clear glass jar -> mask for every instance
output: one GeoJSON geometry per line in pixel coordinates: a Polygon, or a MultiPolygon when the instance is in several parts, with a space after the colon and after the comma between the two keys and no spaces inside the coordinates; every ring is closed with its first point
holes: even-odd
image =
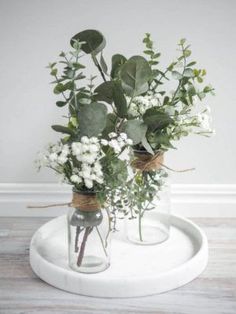
{"type": "Polygon", "coordinates": [[[126,218],[125,228],[127,237],[128,240],[134,243],[142,245],[151,245],[161,243],[165,241],[169,238],[170,226],[170,212],[171,208],[170,195],[170,190],[169,177],[167,180],[167,174],[165,170],[158,167],[158,169],[150,169],[147,171],[139,171],[136,175],[132,186],[130,187],[132,191],[133,199],[130,211],[131,215],[126,218]]]}
{"type": "MultiPolygon", "coordinates": [[[[67,214],[68,230],[68,247],[69,265],[74,271],[85,273],[95,273],[103,271],[109,267],[110,263],[110,235],[111,235],[109,214],[107,210],[101,209],[98,205],[98,208],[86,208],[86,211],[81,204],[81,207],[71,208],[67,214]]],[[[78,194],[90,197],[96,193],[76,192],[78,194]]]]}

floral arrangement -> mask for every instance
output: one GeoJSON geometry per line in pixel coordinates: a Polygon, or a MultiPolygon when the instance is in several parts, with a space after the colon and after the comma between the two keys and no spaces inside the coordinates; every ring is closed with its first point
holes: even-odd
{"type": "Polygon", "coordinates": [[[213,94],[214,90],[210,85],[203,85],[207,71],[196,67],[196,62],[191,59],[190,45],[182,38],[178,44],[178,50],[179,56],[163,70],[159,65],[161,53],[154,48],[154,44],[148,32],[143,39],[144,47],[144,55],[136,55],[129,58],[120,54],[113,55],[111,59],[111,68],[109,72],[103,53],[106,43],[104,36],[97,30],[85,30],[73,36],[70,42],[72,50],[67,53],[61,51],[59,61],[49,64],[50,73],[53,78],[54,93],[62,98],[55,103],[59,107],[68,107],[67,122],[63,125],[51,125],[54,131],[62,133],[63,137],[58,143],[49,145],[46,152],[42,156],[39,167],[44,166],[49,167],[62,176],[62,181],[72,185],[75,191],[92,191],[96,193],[102,204],[106,203],[110,205],[114,223],[120,213],[127,215],[131,218],[144,217],[147,202],[152,203],[154,196],[161,188],[168,174],[163,163],[163,156],[166,151],[175,147],[175,142],[192,133],[200,135],[209,136],[214,132],[211,128],[210,108],[204,105],[205,97],[209,94],[213,94]],[[80,61],[85,54],[90,55],[93,63],[97,69],[102,81],[96,76],[91,76],[87,83],[83,71],[85,67],[80,61]]]}
{"type": "Polygon", "coordinates": [[[45,166],[52,169],[62,176],[63,182],[73,185],[77,190],[81,191],[86,190],[103,191],[106,189],[108,180],[107,176],[114,175],[114,172],[109,174],[109,169],[105,167],[111,163],[121,163],[126,170],[126,161],[129,161],[129,151],[125,152],[132,144],[132,140],[128,139],[126,134],[122,133],[118,135],[113,132],[109,134],[110,140],[102,139],[95,137],[88,138],[87,136],[83,136],[80,140],[69,144],[63,144],[59,142],[56,144],[49,144],[48,149],[42,155],[39,166],[45,166]]]}

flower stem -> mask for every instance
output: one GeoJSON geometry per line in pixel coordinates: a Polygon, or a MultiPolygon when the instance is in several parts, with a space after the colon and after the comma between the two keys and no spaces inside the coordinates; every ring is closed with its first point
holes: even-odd
{"type": "Polygon", "coordinates": [[[84,255],[85,248],[87,240],[87,239],[93,228],[94,227],[86,227],[85,230],[83,238],[80,249],[77,261],[77,266],[79,267],[81,266],[84,255]]]}
{"type": "Polygon", "coordinates": [[[105,246],[103,242],[103,240],[98,228],[97,226],[96,229],[96,230],[100,239],[104,252],[106,256],[108,256],[106,251],[105,246]]]}
{"type": "Polygon", "coordinates": [[[138,219],[139,225],[138,224],[139,230],[139,239],[142,243],[143,242],[142,231],[142,216],[141,211],[139,211],[139,215],[138,219]]]}

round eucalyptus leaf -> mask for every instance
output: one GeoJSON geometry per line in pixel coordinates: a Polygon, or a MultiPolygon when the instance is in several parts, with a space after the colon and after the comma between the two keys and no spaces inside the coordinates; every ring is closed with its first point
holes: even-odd
{"type": "Polygon", "coordinates": [[[148,129],[153,130],[162,129],[166,127],[174,121],[172,119],[167,113],[158,111],[154,106],[153,108],[147,109],[144,115],[143,116],[144,123],[148,126],[148,129]]]}
{"type": "Polygon", "coordinates": [[[131,97],[139,95],[147,91],[148,89],[148,82],[150,79],[152,75],[152,71],[150,66],[148,62],[144,57],[140,56],[133,56],[121,67],[120,72],[120,78],[122,82],[122,86],[126,94],[131,97]]]}
{"type": "Polygon", "coordinates": [[[110,74],[112,78],[114,78],[118,76],[118,73],[121,67],[127,60],[123,55],[119,54],[116,54],[112,56],[112,67],[111,72],[110,74]]]}
{"type": "Polygon", "coordinates": [[[80,106],[78,115],[78,119],[80,132],[80,136],[87,136],[89,137],[96,136],[96,137],[102,132],[106,125],[106,121],[107,109],[105,105],[101,103],[93,102],[93,103],[81,106],[80,106]]]}
{"type": "Polygon", "coordinates": [[[88,29],[90,30],[85,30],[81,32],[78,33],[72,37],[70,43],[72,47],[73,47],[75,40],[80,40],[78,41],[85,43],[83,44],[82,45],[81,50],[88,54],[92,53],[97,54],[105,48],[106,42],[104,37],[101,32],[100,32],[96,30],[92,30],[88,29]]]}
{"type": "Polygon", "coordinates": [[[104,82],[97,87],[95,88],[94,93],[95,93],[94,98],[97,101],[104,101],[110,104],[113,102],[113,82],[111,81],[106,81],[108,82],[104,82]]]}
{"type": "Polygon", "coordinates": [[[147,126],[141,121],[133,119],[134,120],[128,120],[124,125],[124,132],[127,134],[128,138],[132,139],[134,145],[141,143],[143,139],[145,136],[147,130],[147,126]]]}
{"type": "Polygon", "coordinates": [[[102,138],[108,138],[108,134],[112,132],[115,132],[116,121],[117,119],[116,115],[113,113],[108,113],[106,119],[106,125],[102,133],[102,138]]]}

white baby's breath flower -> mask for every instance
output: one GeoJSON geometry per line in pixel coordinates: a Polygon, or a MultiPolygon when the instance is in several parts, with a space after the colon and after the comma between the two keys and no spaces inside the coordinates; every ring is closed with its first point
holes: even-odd
{"type": "Polygon", "coordinates": [[[127,134],[125,133],[120,133],[119,137],[124,140],[127,140],[127,134]]]}
{"type": "Polygon", "coordinates": [[[93,181],[89,179],[85,179],[84,182],[85,182],[85,186],[89,189],[91,189],[93,186],[93,181]]]}
{"type": "Polygon", "coordinates": [[[95,144],[97,144],[99,141],[97,137],[91,137],[90,139],[90,143],[95,144]]]}
{"type": "Polygon", "coordinates": [[[81,156],[81,161],[86,163],[89,164],[93,164],[95,161],[97,157],[97,154],[91,153],[86,153],[81,156]]]}
{"type": "Polygon", "coordinates": [[[68,155],[69,153],[69,146],[70,145],[66,144],[64,146],[63,144],[62,151],[63,156],[64,155],[68,155]]]}
{"type": "Polygon", "coordinates": [[[58,157],[58,159],[57,160],[59,164],[65,164],[67,162],[68,158],[62,154],[58,157]]]}
{"type": "Polygon", "coordinates": [[[94,164],[94,168],[93,166],[94,171],[101,171],[102,167],[99,161],[96,161],[94,164]]]}
{"type": "Polygon", "coordinates": [[[131,139],[127,139],[126,142],[128,145],[133,145],[133,140],[131,139]]]}
{"type": "Polygon", "coordinates": [[[113,139],[109,142],[109,147],[110,145],[111,149],[112,147],[115,153],[119,153],[121,150],[121,148],[117,140],[113,139]]]}
{"type": "Polygon", "coordinates": [[[88,151],[89,149],[89,144],[87,143],[85,144],[81,144],[81,153],[84,153],[88,151]]]}
{"type": "Polygon", "coordinates": [[[150,100],[150,104],[154,107],[154,106],[158,106],[158,100],[155,98],[154,98],[150,100]]]}
{"type": "Polygon", "coordinates": [[[91,165],[86,163],[82,163],[81,167],[82,171],[91,171],[91,165]]]}
{"type": "Polygon", "coordinates": [[[81,139],[81,143],[85,144],[89,144],[90,141],[88,137],[87,136],[83,136],[81,139]]]}
{"type": "Polygon", "coordinates": [[[81,171],[80,174],[84,179],[92,179],[91,176],[91,172],[89,171],[81,171]]]}
{"type": "Polygon", "coordinates": [[[113,138],[117,137],[117,134],[114,132],[112,132],[108,134],[109,138],[113,138]]]}
{"type": "Polygon", "coordinates": [[[123,161],[129,161],[130,159],[129,149],[127,148],[126,147],[122,153],[118,155],[118,159],[122,160],[123,161]]]}
{"type": "Polygon", "coordinates": [[[205,112],[210,115],[211,113],[211,108],[208,106],[206,106],[206,108],[205,112]]]}
{"type": "Polygon", "coordinates": [[[90,152],[94,153],[92,152],[98,152],[99,150],[99,149],[98,145],[94,144],[90,144],[88,148],[90,152]]]}
{"type": "Polygon", "coordinates": [[[80,142],[74,142],[74,144],[73,142],[71,147],[72,149],[72,153],[73,155],[77,155],[81,153],[81,146],[82,146],[80,142]]]}
{"type": "Polygon", "coordinates": [[[70,178],[71,182],[75,183],[79,183],[78,184],[82,182],[82,179],[77,175],[72,175],[70,178]]]}
{"type": "Polygon", "coordinates": [[[101,139],[101,143],[103,146],[107,146],[108,145],[108,141],[105,139],[101,139]]]}
{"type": "Polygon", "coordinates": [[[94,180],[100,184],[103,184],[104,181],[102,177],[96,176],[94,180]]]}
{"type": "Polygon", "coordinates": [[[58,155],[56,153],[52,153],[49,155],[49,159],[52,163],[53,162],[57,161],[58,155]]]}
{"type": "Polygon", "coordinates": [[[200,124],[200,128],[201,127],[205,130],[210,130],[210,118],[208,114],[202,113],[203,114],[198,114],[197,116],[199,124],[200,124]]]}

